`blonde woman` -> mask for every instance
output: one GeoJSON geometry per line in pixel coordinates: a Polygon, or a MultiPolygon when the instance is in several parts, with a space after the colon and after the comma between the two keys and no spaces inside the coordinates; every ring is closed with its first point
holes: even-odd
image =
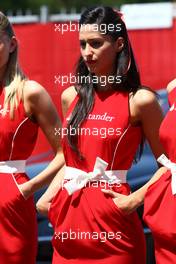
{"type": "Polygon", "coordinates": [[[12,26],[5,15],[0,12],[0,125],[0,220],[0,263],[13,264],[34,264],[35,262],[37,247],[37,235],[36,214],[32,194],[37,190],[51,181],[58,170],[62,167],[64,160],[60,145],[60,140],[55,135],[54,131],[60,127],[60,123],[57,114],[56,110],[48,94],[43,87],[36,82],[27,79],[19,67],[18,62],[18,44],[12,26]],[[25,166],[26,160],[31,154],[36,142],[38,127],[42,129],[53,149],[56,155],[47,168],[34,178],[30,180],[25,173],[25,166]]]}

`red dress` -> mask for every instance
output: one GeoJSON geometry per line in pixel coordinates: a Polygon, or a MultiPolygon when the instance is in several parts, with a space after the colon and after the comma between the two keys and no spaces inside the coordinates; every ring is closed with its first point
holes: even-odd
{"type": "Polygon", "coordinates": [[[10,121],[9,110],[7,110],[6,114],[3,118],[2,113],[3,113],[4,93],[0,90],[0,163],[0,263],[5,264],[35,264],[37,245],[37,228],[35,207],[34,202],[32,197],[26,200],[19,191],[17,184],[23,183],[28,180],[28,176],[24,173],[11,173],[5,172],[6,168],[2,163],[10,164],[11,161],[14,164],[21,160],[26,160],[32,152],[36,141],[37,136],[38,126],[32,122],[30,120],[25,114],[22,101],[15,111],[15,119],[10,121]]]}
{"type": "MultiPolygon", "coordinates": [[[[148,225],[152,232],[154,238],[155,246],[155,252],[156,260],[157,264],[172,264],[176,263],[176,197],[172,194],[171,185],[171,173],[169,169],[167,172],[163,174],[161,178],[151,185],[148,189],[145,197],[144,206],[144,219],[148,225]]],[[[166,154],[168,158],[172,162],[176,163],[176,127],[175,123],[176,117],[176,88],[170,92],[169,97],[169,103],[171,107],[165,118],[162,123],[160,129],[160,138],[161,142],[165,149],[166,154]]]]}
{"type": "MultiPolygon", "coordinates": [[[[53,264],[78,263],[115,264],[119,263],[128,264],[145,264],[145,240],[142,227],[136,212],[126,215],[116,206],[111,197],[104,194],[100,188],[110,188],[110,186],[100,185],[100,181],[96,187],[91,182],[83,188],[69,195],[65,188],[61,188],[53,199],[49,212],[49,218],[54,228],[55,232],[52,241],[54,249],[53,264]]],[[[94,105],[92,110],[80,128],[88,129],[79,136],[79,148],[85,159],[80,160],[77,155],[69,146],[66,137],[63,138],[63,146],[66,163],[66,165],[75,168],[88,172],[93,171],[96,158],[99,157],[108,163],[107,170],[128,170],[131,166],[135,154],[138,146],[141,140],[142,132],[140,127],[132,127],[129,123],[129,98],[127,93],[122,93],[111,91],[104,92],[96,92],[94,105]]],[[[130,193],[130,187],[126,182],[121,184],[113,184],[112,189],[117,192],[127,195],[130,193]]],[[[67,117],[68,119],[78,99],[76,98],[70,108],[67,117]]],[[[66,127],[66,119],[63,126],[66,127]]]]}

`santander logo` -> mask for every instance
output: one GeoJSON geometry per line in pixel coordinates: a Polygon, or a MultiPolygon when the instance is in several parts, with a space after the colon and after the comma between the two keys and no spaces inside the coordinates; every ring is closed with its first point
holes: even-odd
{"type": "MultiPolygon", "coordinates": [[[[89,114],[87,118],[85,119],[92,120],[102,120],[107,122],[111,122],[114,118],[115,120],[115,117],[111,116],[108,115],[106,111],[105,113],[101,115],[99,114],[89,114]]],[[[68,122],[70,120],[70,116],[72,115],[69,115],[66,119],[68,122]]]]}
{"type": "Polygon", "coordinates": [[[111,122],[115,117],[111,116],[108,115],[106,111],[105,113],[101,115],[99,114],[89,114],[87,118],[87,119],[92,120],[102,120],[107,122],[111,122]]]}

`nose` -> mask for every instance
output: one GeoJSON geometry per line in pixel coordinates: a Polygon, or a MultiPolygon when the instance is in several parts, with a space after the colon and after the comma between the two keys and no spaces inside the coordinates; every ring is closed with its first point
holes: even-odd
{"type": "Polygon", "coordinates": [[[85,52],[85,56],[88,57],[92,56],[93,52],[92,54],[92,49],[90,45],[87,43],[84,51],[85,52]]]}

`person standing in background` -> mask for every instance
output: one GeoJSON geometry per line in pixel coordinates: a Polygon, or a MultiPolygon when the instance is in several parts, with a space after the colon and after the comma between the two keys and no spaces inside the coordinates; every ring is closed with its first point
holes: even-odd
{"type": "Polygon", "coordinates": [[[11,24],[6,16],[0,11],[0,235],[0,263],[7,264],[36,264],[37,242],[37,233],[36,212],[32,194],[43,186],[49,184],[58,171],[64,164],[64,160],[59,137],[55,137],[55,128],[60,129],[60,121],[55,108],[50,97],[44,88],[38,83],[27,78],[23,73],[18,64],[18,43],[11,24]],[[34,148],[37,138],[38,126],[42,129],[55,153],[55,156],[46,169],[30,180],[25,172],[25,165],[34,148]]]}
{"type": "Polygon", "coordinates": [[[158,177],[158,180],[149,186],[146,192],[144,202],[144,219],[147,224],[151,230],[154,240],[155,250],[156,264],[171,264],[176,263],[176,227],[175,223],[176,213],[176,157],[176,127],[175,123],[176,117],[175,107],[176,103],[176,79],[171,82],[167,85],[168,96],[170,108],[163,121],[160,128],[160,139],[161,143],[164,147],[166,155],[162,154],[157,160],[164,166],[154,174],[158,177]]]}

